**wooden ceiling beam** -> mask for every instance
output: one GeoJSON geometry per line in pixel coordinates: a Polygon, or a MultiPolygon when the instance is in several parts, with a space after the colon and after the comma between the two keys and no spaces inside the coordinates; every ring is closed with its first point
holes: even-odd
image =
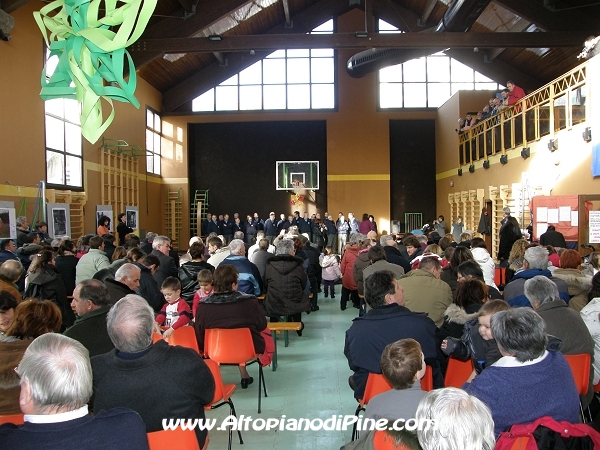
{"type": "Polygon", "coordinates": [[[290,13],[288,0],[282,0],[285,18],[285,23],[287,28],[291,28],[292,26],[292,22],[290,13]]]}
{"type": "Polygon", "coordinates": [[[539,32],[535,33],[491,32],[455,32],[387,34],[369,33],[367,37],[356,37],[354,33],[316,34],[294,34],[240,35],[224,36],[218,41],[212,41],[205,37],[188,38],[141,39],[128,49],[133,55],[140,53],[240,52],[285,49],[313,48],[356,49],[385,48],[531,48],[579,47],[592,32],[588,30],[575,32],[539,32]]]}
{"type": "Polygon", "coordinates": [[[426,26],[426,22],[427,22],[434,8],[437,4],[439,0],[427,0],[427,2],[423,9],[422,15],[421,16],[418,21],[419,26],[426,26]]]}
{"type": "MultiPolygon", "coordinates": [[[[271,51],[256,51],[253,55],[248,52],[239,52],[227,54],[228,63],[226,67],[222,67],[216,62],[191,76],[167,91],[163,93],[163,112],[168,113],[174,111],[194,98],[268,55],[271,51]]],[[[294,16],[294,33],[301,33],[310,31],[332,17],[337,17],[356,7],[349,5],[347,1],[331,0],[322,0],[294,16]]],[[[293,31],[285,28],[285,22],[270,30],[270,34],[282,34],[293,31]]]]}
{"type": "Polygon", "coordinates": [[[484,62],[484,53],[465,49],[453,49],[445,51],[445,54],[472,68],[498,83],[505,85],[508,80],[514,80],[516,84],[530,91],[538,88],[550,80],[541,80],[528,73],[523,72],[510,65],[503,62],[499,59],[495,59],[489,62],[484,62]]]}
{"type": "Polygon", "coordinates": [[[389,23],[406,32],[415,31],[420,31],[423,29],[419,24],[419,16],[411,10],[406,8],[391,0],[372,0],[373,15],[384,20],[389,23]]]}
{"type": "Polygon", "coordinates": [[[543,6],[543,0],[495,0],[493,1],[515,14],[547,31],[561,31],[587,29],[597,29],[599,24],[597,16],[591,12],[591,7],[588,15],[572,10],[553,12],[543,6]]]}
{"type": "MultiPolygon", "coordinates": [[[[196,9],[196,13],[183,21],[183,13],[180,17],[166,18],[147,28],[142,35],[142,38],[155,39],[159,39],[164,37],[175,38],[187,38],[210,26],[232,12],[250,2],[247,0],[199,0],[196,9]]],[[[133,55],[134,66],[138,69],[163,54],[159,52],[133,55]]]]}

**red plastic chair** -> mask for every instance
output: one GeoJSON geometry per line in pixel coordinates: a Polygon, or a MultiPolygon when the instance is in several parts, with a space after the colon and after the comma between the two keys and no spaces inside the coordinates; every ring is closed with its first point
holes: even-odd
{"type": "Polygon", "coordinates": [[[205,341],[204,348],[206,356],[218,364],[233,364],[241,366],[246,366],[255,363],[259,365],[258,398],[258,413],[261,413],[261,386],[264,391],[265,398],[267,393],[262,366],[259,359],[259,355],[255,351],[251,333],[249,328],[237,328],[233,329],[205,329],[205,341]]]}
{"type": "MultiPolygon", "coordinates": [[[[564,355],[571,369],[577,390],[580,396],[587,394],[589,387],[589,380],[591,364],[591,358],[589,354],[576,354],[574,355],[564,355]]],[[[580,403],[580,410],[582,419],[585,421],[585,417],[581,402],[580,403]]]]}
{"type": "Polygon", "coordinates": [[[373,438],[373,446],[374,450],[409,450],[405,444],[397,444],[394,438],[389,434],[385,431],[375,431],[373,438]]]}
{"type": "MultiPolygon", "coordinates": [[[[173,430],[166,430],[147,433],[149,448],[151,450],[169,450],[173,449],[184,450],[201,450],[194,430],[183,430],[180,428],[173,430]]],[[[205,442],[202,450],[206,449],[208,446],[208,435],[205,442]]]]}
{"type": "Polygon", "coordinates": [[[462,388],[463,384],[467,381],[473,370],[473,365],[472,360],[462,361],[450,356],[445,377],[444,382],[445,387],[451,387],[462,388]]]}
{"type": "MultiPolygon", "coordinates": [[[[230,384],[224,385],[220,372],[219,366],[216,362],[209,359],[204,360],[213,375],[215,383],[215,391],[213,399],[210,404],[204,407],[206,410],[213,410],[225,405],[229,405],[230,409],[230,414],[237,418],[237,416],[233,402],[231,399],[231,395],[236,391],[236,384],[230,384]]],[[[228,449],[231,450],[232,444],[232,427],[229,427],[229,442],[228,449]]],[[[241,445],[243,443],[241,432],[239,429],[237,431],[241,445]]]]}
{"type": "Polygon", "coordinates": [[[0,415],[0,424],[12,423],[16,425],[20,425],[24,423],[24,414],[14,414],[10,415],[0,415]]]}
{"type": "Polygon", "coordinates": [[[498,286],[505,284],[506,275],[505,277],[506,268],[504,267],[496,267],[495,270],[495,274],[494,283],[498,286]]]}

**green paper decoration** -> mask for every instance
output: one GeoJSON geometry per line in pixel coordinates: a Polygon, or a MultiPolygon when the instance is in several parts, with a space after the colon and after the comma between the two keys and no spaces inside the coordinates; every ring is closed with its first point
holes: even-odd
{"type": "Polygon", "coordinates": [[[45,101],[58,98],[75,99],[82,104],[81,119],[82,136],[91,143],[95,143],[114,119],[114,111],[113,100],[128,102],[139,109],[139,103],[134,94],[136,86],[136,74],[132,59],[126,48],[138,39],[146,27],[157,4],[157,0],[55,0],[44,7],[38,12],[34,12],[34,17],[50,50],[50,57],[56,55],[59,59],[58,66],[48,81],[46,75],[46,66],[43,70],[41,80],[42,89],[40,95],[45,101]],[[102,112],[102,98],[110,105],[111,111],[104,123],[102,112]],[[124,62],[126,58],[129,70],[129,81],[124,80],[124,62]]]}

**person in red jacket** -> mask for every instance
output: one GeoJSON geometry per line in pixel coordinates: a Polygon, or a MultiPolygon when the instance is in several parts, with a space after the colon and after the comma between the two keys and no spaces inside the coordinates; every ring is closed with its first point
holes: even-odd
{"type": "Polygon", "coordinates": [[[509,105],[513,105],[517,103],[521,99],[525,97],[525,91],[520,87],[516,85],[511,81],[507,81],[507,87],[509,91],[508,98],[506,102],[509,105]]]}

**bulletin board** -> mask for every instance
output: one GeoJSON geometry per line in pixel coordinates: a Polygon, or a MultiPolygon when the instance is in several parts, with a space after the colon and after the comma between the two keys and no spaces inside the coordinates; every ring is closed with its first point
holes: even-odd
{"type": "Polygon", "coordinates": [[[533,216],[533,231],[535,239],[539,239],[540,235],[546,232],[549,225],[554,225],[557,231],[563,234],[566,241],[578,241],[579,221],[579,200],[577,195],[571,196],[536,196],[532,198],[530,205],[530,210],[533,216]]]}

